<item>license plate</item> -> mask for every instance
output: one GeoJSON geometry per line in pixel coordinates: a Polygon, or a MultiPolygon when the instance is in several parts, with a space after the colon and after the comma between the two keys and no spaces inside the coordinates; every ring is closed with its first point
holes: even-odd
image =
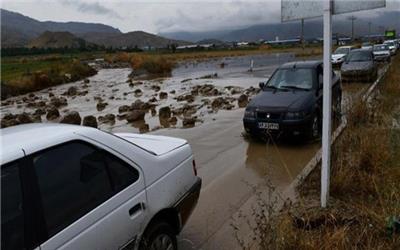
{"type": "Polygon", "coordinates": [[[258,123],[259,128],[262,129],[275,130],[279,130],[279,123],[269,123],[262,122],[258,123]]]}

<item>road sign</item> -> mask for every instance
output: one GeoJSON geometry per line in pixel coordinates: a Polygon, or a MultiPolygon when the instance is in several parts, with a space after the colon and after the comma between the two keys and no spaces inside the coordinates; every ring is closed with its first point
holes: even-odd
{"type": "MultiPolygon", "coordinates": [[[[282,22],[304,19],[311,18],[319,17],[323,16],[324,4],[324,0],[281,0],[281,18],[282,22]]],[[[332,14],[340,14],[354,12],[356,11],[367,10],[384,7],[386,6],[386,0],[334,0],[331,7],[332,14]]]]}
{"type": "Polygon", "coordinates": [[[332,79],[331,75],[332,69],[331,59],[332,43],[332,15],[346,13],[363,10],[373,9],[387,6],[385,0],[367,0],[363,1],[359,0],[281,0],[281,14],[282,22],[296,20],[318,17],[323,15],[323,103],[323,120],[322,143],[322,156],[321,179],[321,206],[326,208],[329,196],[330,171],[331,149],[331,127],[332,93],[331,89],[332,83],[332,79]]]}

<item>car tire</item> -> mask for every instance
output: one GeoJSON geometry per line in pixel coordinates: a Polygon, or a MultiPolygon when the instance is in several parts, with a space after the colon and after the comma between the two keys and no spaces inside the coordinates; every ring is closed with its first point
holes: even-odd
{"type": "Polygon", "coordinates": [[[308,132],[308,138],[311,140],[315,140],[320,138],[321,134],[321,121],[319,116],[315,113],[314,114],[311,120],[311,124],[310,128],[308,132]]]}
{"type": "Polygon", "coordinates": [[[177,250],[177,241],[175,231],[168,223],[165,222],[153,223],[146,231],[140,243],[139,249],[142,250],[177,250]]]}

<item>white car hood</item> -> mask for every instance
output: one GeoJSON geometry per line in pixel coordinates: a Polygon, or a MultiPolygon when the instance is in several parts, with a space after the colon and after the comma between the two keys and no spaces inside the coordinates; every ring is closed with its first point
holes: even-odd
{"type": "Polygon", "coordinates": [[[338,59],[346,56],[346,54],[332,54],[332,59],[338,59]]]}
{"type": "Polygon", "coordinates": [[[147,135],[128,133],[116,133],[115,135],[124,139],[149,152],[155,155],[159,156],[167,153],[186,144],[187,144],[187,140],[170,137],[162,136],[147,135]]]}

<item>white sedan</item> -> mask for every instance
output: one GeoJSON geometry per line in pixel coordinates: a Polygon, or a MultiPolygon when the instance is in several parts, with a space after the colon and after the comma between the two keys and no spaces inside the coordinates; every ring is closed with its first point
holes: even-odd
{"type": "Polygon", "coordinates": [[[131,134],[112,134],[88,127],[54,124],[30,124],[1,129],[1,207],[2,211],[1,226],[1,249],[41,249],[143,249],[172,250],[177,249],[176,237],[189,217],[198,200],[202,181],[197,175],[191,147],[185,140],[167,137],[131,134]]]}

